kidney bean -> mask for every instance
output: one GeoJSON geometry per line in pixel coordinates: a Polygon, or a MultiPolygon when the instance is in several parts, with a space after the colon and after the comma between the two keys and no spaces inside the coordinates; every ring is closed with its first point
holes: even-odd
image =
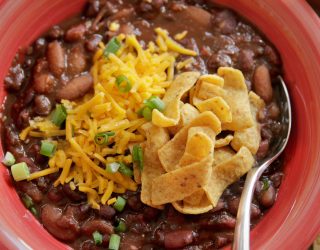
{"type": "Polygon", "coordinates": [[[242,50],[240,50],[238,57],[238,62],[239,68],[243,70],[244,71],[250,71],[254,66],[254,58],[255,54],[252,50],[246,49],[242,50]]]}
{"type": "Polygon", "coordinates": [[[225,212],[221,212],[223,213],[215,214],[217,213],[206,215],[200,220],[200,223],[199,223],[202,228],[217,229],[232,229],[235,227],[235,223],[236,221],[234,217],[229,214],[225,212]]]}
{"type": "Polygon", "coordinates": [[[54,77],[51,74],[47,73],[35,73],[34,75],[34,79],[33,86],[35,91],[40,94],[47,94],[52,92],[55,85],[55,81],[54,77]]]}
{"type": "Polygon", "coordinates": [[[262,190],[259,196],[258,197],[259,202],[262,206],[266,207],[270,207],[274,204],[276,197],[276,192],[273,186],[271,184],[268,189],[264,191],[262,190]]]}
{"type": "Polygon", "coordinates": [[[113,207],[106,205],[104,205],[100,207],[99,214],[103,219],[112,220],[114,217],[116,213],[115,209],[113,207]]]}
{"type": "Polygon", "coordinates": [[[79,98],[83,96],[92,88],[93,84],[93,79],[90,75],[86,74],[88,75],[84,75],[77,77],[74,78],[70,81],[64,86],[56,92],[56,98],[59,100],[63,99],[72,100],[79,98]]]}
{"type": "Polygon", "coordinates": [[[181,230],[177,230],[165,233],[164,238],[164,244],[165,248],[181,248],[192,243],[194,239],[194,232],[191,230],[183,229],[179,229],[181,230]]]}
{"type": "Polygon", "coordinates": [[[54,75],[58,77],[62,74],[64,70],[66,65],[65,58],[65,52],[63,46],[56,40],[48,44],[47,52],[47,56],[49,67],[51,71],[54,75]]]}
{"type": "Polygon", "coordinates": [[[88,51],[92,52],[96,51],[97,48],[100,41],[101,43],[102,39],[102,36],[99,34],[93,34],[85,43],[85,47],[88,51]]]}
{"type": "Polygon", "coordinates": [[[143,211],[143,216],[145,221],[148,222],[154,220],[159,216],[160,212],[160,210],[158,210],[158,209],[147,206],[146,206],[143,211]]]}
{"type": "Polygon", "coordinates": [[[74,217],[70,216],[63,215],[62,211],[61,209],[50,204],[46,204],[46,205],[42,207],[41,215],[41,219],[44,226],[49,232],[57,238],[61,240],[68,241],[74,241],[77,237],[80,231],[80,227],[78,221],[76,221],[74,217]]]}
{"type": "Polygon", "coordinates": [[[52,108],[51,102],[49,98],[47,96],[43,95],[37,95],[34,100],[34,111],[39,115],[48,115],[50,112],[52,108]]]}
{"type": "Polygon", "coordinates": [[[134,14],[134,8],[130,7],[131,8],[125,8],[117,12],[108,18],[108,20],[112,21],[116,20],[120,21],[118,20],[127,19],[129,17],[134,14]]]}
{"type": "Polygon", "coordinates": [[[47,194],[47,197],[52,201],[56,203],[60,201],[64,198],[64,194],[62,190],[61,186],[57,186],[59,187],[51,187],[47,194]]]}
{"type": "Polygon", "coordinates": [[[84,234],[90,237],[91,237],[93,232],[97,231],[104,235],[104,234],[108,234],[109,235],[113,233],[113,226],[108,222],[104,220],[95,219],[93,220],[87,221],[81,226],[81,230],[82,234],[84,234]]]}
{"type": "Polygon", "coordinates": [[[269,62],[273,64],[278,65],[281,63],[280,60],[280,59],[277,53],[271,46],[267,45],[265,48],[264,53],[264,55],[268,57],[269,62]]]}
{"type": "Polygon", "coordinates": [[[264,64],[258,65],[255,69],[253,77],[253,88],[256,93],[267,103],[271,103],[273,96],[273,92],[270,75],[268,67],[264,64]]]}
{"type": "Polygon", "coordinates": [[[223,34],[229,34],[233,32],[237,26],[237,22],[235,17],[233,13],[232,12],[228,10],[224,10],[224,11],[219,12],[216,16],[214,20],[215,24],[220,32],[223,34]]]}
{"type": "Polygon", "coordinates": [[[43,194],[42,193],[37,186],[37,185],[32,182],[24,181],[18,181],[20,182],[16,182],[17,188],[31,197],[34,202],[37,203],[41,202],[43,198],[43,194]]]}
{"type": "Polygon", "coordinates": [[[85,203],[87,204],[83,204],[73,205],[71,204],[66,207],[65,214],[67,216],[73,216],[76,220],[81,221],[82,221],[86,219],[90,216],[90,212],[91,208],[89,204],[85,203]]]}
{"type": "Polygon", "coordinates": [[[120,244],[120,250],[138,250],[142,249],[143,245],[143,238],[138,234],[126,233],[123,237],[120,244]]]}
{"type": "Polygon", "coordinates": [[[65,35],[65,39],[70,42],[73,42],[78,41],[84,38],[85,32],[86,34],[87,29],[85,25],[86,24],[79,24],[77,25],[72,27],[68,30],[67,31],[65,35]]]}
{"type": "Polygon", "coordinates": [[[70,186],[69,184],[65,184],[64,186],[63,184],[63,190],[65,194],[70,200],[75,201],[82,201],[86,199],[86,195],[83,193],[77,190],[71,190],[70,186]]]}
{"type": "Polygon", "coordinates": [[[78,46],[72,48],[68,56],[68,71],[72,74],[79,74],[83,72],[86,68],[86,56],[82,48],[78,46]]]}
{"type": "Polygon", "coordinates": [[[133,210],[138,212],[139,211],[142,209],[143,205],[143,204],[140,199],[140,197],[136,195],[131,195],[133,196],[128,197],[127,201],[127,205],[133,210]]]}
{"type": "Polygon", "coordinates": [[[185,18],[188,19],[192,20],[192,22],[196,25],[200,27],[209,27],[211,26],[212,16],[209,12],[201,8],[193,6],[186,6],[188,7],[184,8],[183,13],[185,13],[185,18]]]}

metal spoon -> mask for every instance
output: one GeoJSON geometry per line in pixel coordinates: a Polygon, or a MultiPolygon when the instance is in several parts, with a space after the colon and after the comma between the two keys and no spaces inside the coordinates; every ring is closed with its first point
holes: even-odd
{"type": "Polygon", "coordinates": [[[282,128],[282,132],[274,145],[271,145],[271,149],[269,153],[265,158],[258,162],[256,164],[247,174],[247,175],[243,191],[241,197],[238,210],[235,231],[233,246],[233,250],[250,250],[250,207],[253,195],[256,182],[260,177],[264,171],[268,168],[271,163],[275,161],[285,148],[287,144],[290,135],[292,118],[291,109],[290,98],[285,84],[282,78],[279,75],[278,79],[281,83],[277,85],[278,91],[277,90],[278,95],[277,98],[279,101],[282,115],[280,121],[282,128]]]}

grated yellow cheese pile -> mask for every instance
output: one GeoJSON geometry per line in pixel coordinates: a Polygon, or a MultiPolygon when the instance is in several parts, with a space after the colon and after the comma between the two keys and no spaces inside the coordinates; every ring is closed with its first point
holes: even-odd
{"type": "MultiPolygon", "coordinates": [[[[123,193],[127,190],[137,190],[137,184],[130,177],[123,175],[118,172],[112,173],[105,171],[106,164],[114,162],[122,162],[126,164],[132,164],[132,157],[128,149],[131,145],[145,141],[145,135],[141,127],[147,121],[137,115],[138,110],[143,106],[143,102],[152,96],[162,97],[174,79],[175,69],[179,70],[193,62],[192,56],[196,56],[196,52],[183,47],[170,37],[167,31],[160,28],[154,29],[157,35],[155,42],[149,42],[146,48],[142,47],[134,35],[127,35],[120,34],[117,38],[121,45],[119,50],[115,54],[111,53],[107,56],[104,55],[105,45],[101,43],[99,49],[94,56],[91,74],[94,80],[94,88],[93,93],[87,94],[81,101],[73,102],[61,100],[67,111],[67,115],[65,129],[61,129],[51,123],[50,118],[35,118],[26,129],[21,132],[20,138],[25,141],[29,136],[44,138],[51,141],[57,145],[57,149],[53,157],[49,161],[49,168],[32,174],[28,180],[30,180],[56,172],[61,171],[59,178],[54,182],[55,186],[68,183],[73,190],[77,189],[87,194],[89,204],[95,209],[99,209],[101,204],[111,204],[115,202],[113,193],[123,193]],[[126,76],[132,85],[130,91],[126,93],[120,92],[115,81],[120,74],[126,76]],[[97,133],[115,131],[115,136],[110,136],[108,145],[102,146],[96,144],[94,140],[97,133]],[[191,56],[185,62],[176,63],[176,58],[181,54],[191,56]]],[[[185,31],[176,37],[180,38],[186,35],[185,31]]]]}

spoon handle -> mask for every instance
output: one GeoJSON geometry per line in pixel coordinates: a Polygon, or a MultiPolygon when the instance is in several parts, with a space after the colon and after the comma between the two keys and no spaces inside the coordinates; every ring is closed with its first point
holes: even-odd
{"type": "Polygon", "coordinates": [[[237,216],[235,231],[234,240],[232,250],[250,250],[250,208],[253,195],[256,181],[258,180],[262,173],[261,169],[257,167],[253,167],[247,174],[247,175],[243,191],[241,197],[238,209],[237,216]]]}

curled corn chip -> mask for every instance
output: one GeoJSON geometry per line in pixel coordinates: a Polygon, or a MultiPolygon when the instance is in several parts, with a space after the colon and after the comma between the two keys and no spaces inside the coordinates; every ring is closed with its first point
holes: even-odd
{"type": "Polygon", "coordinates": [[[210,127],[191,127],[188,132],[188,137],[185,149],[185,151],[179,162],[179,166],[181,167],[197,162],[201,161],[201,160],[209,155],[213,155],[214,146],[215,138],[215,134],[210,127]]]}
{"type": "Polygon", "coordinates": [[[153,206],[151,198],[152,180],[165,173],[165,171],[162,166],[159,160],[157,151],[161,147],[167,142],[169,141],[169,136],[168,132],[165,128],[161,128],[156,126],[151,123],[147,123],[142,126],[142,128],[145,132],[147,140],[144,147],[144,167],[141,176],[142,185],[141,186],[141,201],[149,206],[153,206]]]}
{"type": "Polygon", "coordinates": [[[178,168],[180,159],[181,159],[185,151],[188,136],[188,132],[189,128],[194,127],[200,126],[207,127],[211,128],[215,134],[219,134],[221,131],[221,124],[218,118],[210,111],[207,111],[200,114],[194,119],[190,123],[190,124],[181,129],[174,137],[161,148],[158,151],[159,158],[162,165],[164,169],[168,172],[178,168]]]}
{"type": "Polygon", "coordinates": [[[201,200],[199,204],[195,205],[191,205],[183,201],[180,201],[172,203],[173,207],[178,211],[184,214],[199,214],[207,212],[213,208],[212,204],[211,204],[206,195],[203,195],[201,200]]]}
{"type": "Polygon", "coordinates": [[[232,113],[230,108],[226,101],[221,97],[214,97],[197,103],[196,105],[200,112],[209,111],[211,111],[217,115],[217,116],[221,121],[223,123],[231,122],[232,120],[232,113]]]}
{"type": "Polygon", "coordinates": [[[222,138],[216,141],[215,148],[219,148],[229,145],[233,138],[233,135],[228,135],[224,138],[222,138]]]}
{"type": "Polygon", "coordinates": [[[241,147],[239,151],[235,155],[228,159],[213,167],[211,177],[209,181],[207,186],[203,187],[206,193],[209,200],[213,206],[216,206],[220,197],[225,189],[231,184],[237,181],[237,180],[251,169],[254,163],[254,159],[249,149],[245,147],[241,147]]]}
{"type": "Polygon", "coordinates": [[[235,131],[233,141],[232,139],[231,145],[234,149],[238,151],[242,146],[246,146],[251,152],[252,154],[256,154],[258,150],[260,144],[261,138],[260,131],[260,127],[257,120],[257,113],[266,106],[263,100],[257,95],[254,92],[250,91],[249,96],[251,111],[254,122],[253,126],[249,128],[243,130],[237,131],[235,131]]]}
{"type": "Polygon", "coordinates": [[[191,121],[192,120],[198,116],[199,112],[196,108],[188,103],[185,103],[185,104],[181,102],[180,104],[181,106],[180,118],[179,122],[176,126],[170,127],[168,129],[171,134],[175,134],[182,128],[190,123],[191,121]]]}
{"type": "Polygon", "coordinates": [[[192,194],[191,195],[184,198],[183,202],[190,205],[199,205],[203,198],[203,197],[205,194],[203,189],[200,189],[196,191],[192,194]]]}
{"type": "Polygon", "coordinates": [[[163,102],[165,103],[165,108],[162,114],[158,109],[153,109],[152,116],[152,122],[156,125],[160,127],[168,127],[177,125],[179,121],[180,117],[180,99],[187,91],[191,89],[196,82],[200,75],[200,72],[184,72],[176,77],[176,78],[171,85],[167,90],[163,98],[163,102]]]}
{"type": "Polygon", "coordinates": [[[162,175],[158,177],[153,180],[152,189],[152,197],[151,195],[153,205],[161,205],[166,203],[170,203],[181,200],[190,195],[201,188],[207,185],[210,178],[212,169],[213,158],[212,156],[208,156],[201,161],[194,163],[190,165],[175,170],[162,175]]]}
{"type": "Polygon", "coordinates": [[[217,75],[211,74],[208,74],[200,76],[199,81],[206,82],[222,87],[224,86],[224,79],[221,77],[217,75]]]}
{"type": "Polygon", "coordinates": [[[254,125],[253,119],[251,114],[249,100],[247,87],[245,83],[244,77],[241,71],[228,67],[220,67],[218,70],[218,75],[224,78],[224,88],[225,92],[223,97],[230,107],[232,112],[232,121],[228,123],[223,123],[223,130],[229,130],[236,131],[245,129],[250,127],[254,125]]]}

